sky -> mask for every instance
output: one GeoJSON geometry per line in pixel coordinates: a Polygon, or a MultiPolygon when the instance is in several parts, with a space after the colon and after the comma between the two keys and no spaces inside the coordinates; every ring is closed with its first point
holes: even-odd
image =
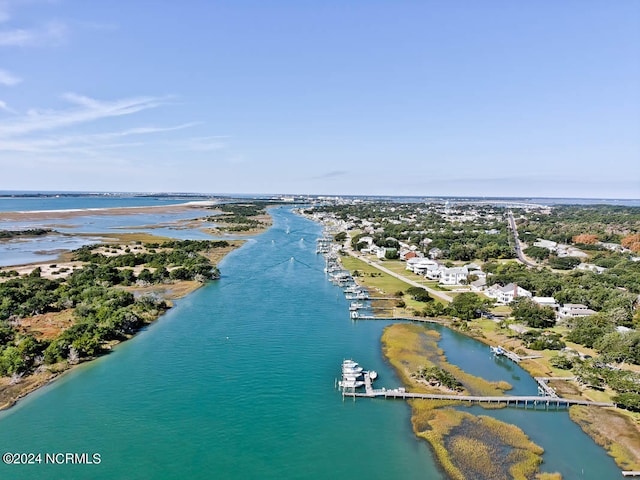
{"type": "Polygon", "coordinates": [[[334,195],[489,196],[640,198],[640,0],[539,0],[528,2],[505,0],[290,0],[174,1],[0,0],[0,190],[324,194],[334,195]]]}

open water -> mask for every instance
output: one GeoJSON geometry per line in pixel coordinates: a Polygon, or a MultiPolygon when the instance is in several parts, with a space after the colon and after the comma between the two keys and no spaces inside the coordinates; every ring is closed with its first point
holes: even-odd
{"type": "MultiPolygon", "coordinates": [[[[443,479],[425,442],[418,441],[411,431],[409,407],[402,401],[380,400],[343,401],[333,384],[343,358],[352,358],[379,372],[378,386],[395,387],[400,383],[382,357],[379,338],[387,321],[352,322],[348,317],[348,304],[340,290],[325,279],[323,258],[315,254],[315,239],[322,233],[319,226],[282,208],[274,208],[274,227],[233,253],[220,264],[223,277],[182,300],[160,320],[109,355],[82,366],[0,415],[0,452],[42,453],[43,463],[34,465],[0,465],[0,478],[21,479],[177,479],[362,478],[443,479]],[[45,453],[100,453],[100,465],[56,465],[44,463],[45,453]]],[[[511,410],[477,410],[483,414],[508,417],[546,449],[544,471],[561,471],[567,479],[619,478],[620,474],[610,458],[562,412],[511,410]]],[[[526,373],[510,363],[493,360],[485,346],[442,328],[442,343],[449,360],[475,374],[509,381],[519,393],[532,393],[536,386],[526,373]]]]}

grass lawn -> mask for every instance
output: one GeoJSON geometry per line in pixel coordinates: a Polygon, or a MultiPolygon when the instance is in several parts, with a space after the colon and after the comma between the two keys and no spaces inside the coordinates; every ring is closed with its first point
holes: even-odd
{"type": "Polygon", "coordinates": [[[380,290],[389,296],[393,296],[397,291],[405,291],[410,285],[375,268],[356,258],[349,256],[345,256],[340,258],[343,267],[352,273],[356,270],[362,274],[357,278],[358,283],[371,288],[380,290]]]}

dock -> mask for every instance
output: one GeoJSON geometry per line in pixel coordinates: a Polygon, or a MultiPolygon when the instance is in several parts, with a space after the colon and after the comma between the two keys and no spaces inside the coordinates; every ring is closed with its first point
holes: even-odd
{"type": "Polygon", "coordinates": [[[363,370],[362,374],[364,378],[364,392],[358,392],[353,389],[349,391],[345,388],[342,389],[342,397],[360,398],[402,399],[407,400],[415,399],[438,400],[445,400],[472,403],[500,404],[517,407],[521,405],[525,407],[543,405],[547,408],[554,405],[557,409],[562,407],[567,408],[572,405],[581,405],[607,407],[615,407],[615,403],[589,401],[588,400],[560,398],[552,388],[545,383],[550,380],[570,380],[575,377],[558,378],[546,377],[537,377],[536,381],[545,387],[543,391],[546,395],[534,396],[480,396],[449,394],[434,394],[407,392],[403,387],[392,389],[373,389],[370,371],[363,370]]]}
{"type": "Polygon", "coordinates": [[[533,355],[521,356],[511,351],[507,350],[500,346],[496,347],[491,347],[491,350],[494,355],[500,355],[504,356],[508,358],[516,363],[520,363],[523,360],[531,359],[542,358],[542,355],[533,355]]]}
{"type": "Polygon", "coordinates": [[[547,407],[554,406],[557,408],[563,407],[567,408],[572,405],[581,405],[607,407],[615,407],[615,403],[601,402],[595,402],[586,400],[570,399],[548,396],[481,396],[459,395],[431,394],[407,392],[402,388],[394,389],[372,389],[370,381],[368,389],[365,375],[365,392],[342,392],[343,396],[369,398],[400,399],[409,400],[413,399],[444,400],[472,403],[501,404],[515,407],[522,406],[526,407],[543,405],[547,407]]]}

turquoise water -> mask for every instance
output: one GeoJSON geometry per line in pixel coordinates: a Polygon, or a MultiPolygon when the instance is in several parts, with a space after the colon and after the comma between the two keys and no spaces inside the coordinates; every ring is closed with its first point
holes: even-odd
{"type": "MultiPolygon", "coordinates": [[[[344,401],[333,387],[342,358],[352,357],[380,373],[379,386],[396,387],[400,383],[382,357],[379,341],[385,321],[353,322],[348,319],[348,300],[324,278],[322,258],[315,254],[315,239],[321,232],[318,225],[292,214],[287,208],[273,208],[274,227],[231,254],[221,263],[222,278],[180,301],[167,315],[107,356],[79,368],[0,415],[0,452],[47,453],[70,452],[102,455],[100,465],[0,465],[0,479],[85,479],[125,478],[129,479],[364,478],[442,479],[425,442],[417,441],[411,430],[409,407],[402,401],[368,400],[344,401]]],[[[561,471],[569,478],[619,478],[619,472],[604,452],[568,420],[567,412],[527,412],[520,410],[477,410],[484,414],[509,416],[545,449],[545,471],[561,471]],[[587,453],[588,466],[599,466],[578,477],[562,457],[572,451],[587,453]]],[[[442,328],[442,344],[450,361],[491,379],[506,379],[524,393],[531,393],[531,377],[509,363],[494,362],[483,345],[442,328]]]]}

